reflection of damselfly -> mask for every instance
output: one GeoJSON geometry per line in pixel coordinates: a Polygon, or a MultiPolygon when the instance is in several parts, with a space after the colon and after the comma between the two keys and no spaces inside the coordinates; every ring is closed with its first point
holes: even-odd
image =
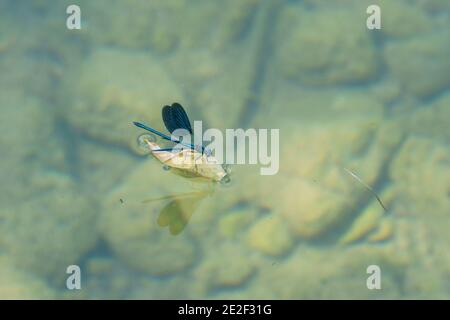
{"type": "Polygon", "coordinates": [[[133,122],[138,127],[144,129],[166,140],[174,142],[178,145],[171,148],[162,148],[156,143],[154,138],[148,134],[139,136],[139,143],[149,149],[151,154],[167,168],[174,169],[175,173],[188,178],[196,177],[211,181],[225,183],[229,182],[229,175],[223,166],[218,163],[217,159],[213,156],[202,146],[197,146],[191,143],[185,143],[172,134],[178,129],[183,129],[188,135],[193,136],[192,128],[188,117],[185,111],[181,105],[175,102],[171,106],[165,105],[162,110],[162,115],[165,126],[172,136],[167,135],[139,122],[133,122]]]}
{"type": "Polygon", "coordinates": [[[188,117],[185,111],[179,103],[174,103],[170,106],[164,106],[162,110],[162,115],[165,126],[172,136],[167,135],[139,122],[133,122],[138,127],[144,129],[166,140],[176,143],[176,146],[169,148],[162,148],[156,142],[155,137],[149,134],[144,134],[138,137],[138,143],[152,154],[152,156],[162,163],[164,167],[181,176],[188,178],[193,178],[192,181],[199,182],[208,182],[206,189],[192,192],[173,194],[144,201],[146,202],[170,200],[161,210],[157,222],[162,227],[169,227],[171,234],[176,235],[182,232],[201,200],[208,196],[213,194],[215,181],[221,184],[228,184],[230,181],[230,175],[228,169],[220,164],[204,147],[185,142],[174,135],[174,132],[178,129],[183,129],[188,134],[192,136],[192,128],[188,117]]]}
{"type": "Polygon", "coordinates": [[[160,227],[167,227],[172,235],[177,235],[181,233],[189,222],[190,219],[202,200],[213,194],[214,190],[210,185],[207,189],[200,191],[196,191],[177,194],[171,194],[166,196],[145,200],[144,203],[168,200],[170,201],[160,210],[157,222],[160,227]]]}

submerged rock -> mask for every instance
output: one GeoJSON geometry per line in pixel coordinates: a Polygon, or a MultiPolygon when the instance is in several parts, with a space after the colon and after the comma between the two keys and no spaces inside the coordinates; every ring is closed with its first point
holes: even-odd
{"type": "Polygon", "coordinates": [[[93,200],[77,186],[71,174],[71,165],[75,159],[69,158],[63,134],[55,124],[53,115],[39,99],[31,95],[24,95],[18,90],[10,90],[0,96],[0,101],[3,106],[3,116],[0,121],[0,146],[4,151],[0,165],[3,187],[0,193],[2,204],[0,208],[0,242],[5,252],[9,253],[19,267],[31,273],[47,277],[57,283],[65,274],[66,267],[77,262],[90,249],[94,246],[97,238],[96,221],[96,206],[93,200]]]}
{"type": "Polygon", "coordinates": [[[350,248],[344,251],[334,248],[323,248],[317,249],[303,248],[293,253],[291,257],[276,264],[259,270],[258,280],[251,283],[243,297],[249,296],[260,299],[350,299],[399,298],[401,294],[401,286],[397,279],[404,271],[405,266],[400,262],[387,249],[366,246],[350,248]],[[366,283],[368,275],[366,271],[369,265],[378,265],[382,270],[382,290],[367,290],[366,283]]]}
{"type": "Polygon", "coordinates": [[[270,217],[265,217],[258,220],[250,229],[247,238],[247,242],[250,247],[268,255],[275,256],[279,256],[288,252],[293,247],[293,240],[289,230],[284,219],[274,216],[270,217]]]}
{"type": "Polygon", "coordinates": [[[237,238],[242,235],[252,222],[255,220],[257,212],[254,210],[247,208],[243,208],[235,210],[231,210],[231,212],[227,212],[222,214],[218,223],[218,227],[221,235],[225,238],[230,238],[232,239],[237,238]]]}
{"type": "Polygon", "coordinates": [[[29,198],[24,200],[12,207],[0,207],[0,241],[7,252],[11,254],[15,262],[21,267],[31,273],[46,276],[55,281],[59,281],[64,277],[67,266],[79,263],[79,259],[96,244],[97,236],[97,227],[96,220],[97,208],[91,198],[76,187],[70,179],[58,175],[42,174],[33,177],[29,184],[38,191],[29,198]]]}
{"type": "Polygon", "coordinates": [[[374,186],[379,183],[380,176],[384,174],[384,166],[390,161],[391,153],[402,139],[402,130],[397,127],[395,122],[383,124],[378,120],[369,118],[352,116],[353,118],[326,123],[322,122],[318,125],[304,123],[300,125],[284,126],[283,130],[290,133],[280,143],[280,172],[273,176],[258,177],[262,182],[257,185],[253,184],[251,178],[246,176],[259,174],[257,170],[246,170],[239,188],[242,201],[252,201],[275,212],[286,221],[289,228],[297,237],[312,239],[332,234],[337,230],[346,228],[359,213],[362,205],[373,200],[373,196],[365,187],[348,173],[345,168],[358,175],[366,184],[374,186]]]}
{"type": "Polygon", "coordinates": [[[159,225],[161,209],[171,200],[166,200],[144,203],[144,200],[175,193],[181,178],[164,171],[153,162],[147,162],[137,167],[121,184],[106,197],[103,205],[101,221],[101,228],[103,236],[115,254],[127,265],[136,270],[157,276],[168,275],[183,271],[194,264],[197,252],[189,233],[185,230],[176,236],[172,235],[168,229],[159,225]],[[164,174],[164,180],[160,177],[164,174]]]}
{"type": "Polygon", "coordinates": [[[257,128],[281,128],[280,138],[285,140],[294,133],[301,134],[315,124],[323,123],[327,125],[335,121],[342,121],[354,119],[356,126],[362,120],[366,122],[372,122],[374,126],[382,119],[386,104],[393,100],[398,99],[398,88],[392,87],[388,90],[383,87],[390,86],[390,82],[384,81],[368,89],[355,89],[312,87],[304,87],[276,77],[265,90],[261,100],[265,102],[259,108],[252,125],[257,128]],[[298,126],[305,127],[304,131],[298,128],[298,132],[291,132],[291,127],[296,120],[298,126]],[[289,131],[283,130],[286,127],[289,131]]]}
{"type": "Polygon", "coordinates": [[[141,52],[132,52],[115,49],[96,49],[81,67],[79,72],[73,72],[74,78],[67,84],[77,83],[76,88],[69,88],[76,97],[67,111],[66,116],[69,123],[84,133],[100,141],[134,148],[139,131],[133,127],[133,121],[145,122],[159,129],[163,128],[161,113],[162,106],[176,101],[184,103],[183,95],[178,87],[171,79],[166,71],[156,59],[149,54],[141,52]]]}
{"type": "Polygon", "coordinates": [[[444,39],[449,39],[450,35],[449,31],[442,31],[401,41],[393,42],[386,45],[384,51],[384,57],[393,76],[400,81],[406,91],[414,95],[420,97],[430,97],[440,92],[444,89],[450,86],[450,62],[448,58],[450,54],[450,42],[444,39]]]}
{"type": "Polygon", "coordinates": [[[156,0],[150,1],[138,0],[130,4],[118,1],[108,3],[106,11],[104,4],[100,2],[84,1],[80,6],[89,13],[88,23],[84,26],[88,31],[86,36],[89,40],[97,45],[106,45],[132,49],[139,49],[146,48],[161,53],[167,52],[175,48],[183,35],[180,31],[183,23],[183,14],[188,7],[186,1],[175,0],[156,0]]]}
{"type": "Polygon", "coordinates": [[[56,292],[49,287],[47,283],[43,280],[34,276],[28,272],[24,272],[16,267],[8,256],[2,256],[0,259],[0,299],[4,300],[11,299],[25,300],[36,299],[42,300],[43,299],[54,299],[56,296],[56,292]]]}
{"type": "Polygon", "coordinates": [[[339,242],[343,244],[347,244],[356,241],[361,240],[365,236],[371,231],[378,227],[382,220],[384,212],[383,208],[380,205],[377,201],[373,201],[370,206],[363,211],[356,219],[352,224],[347,232],[340,238],[339,242]]]}
{"type": "Polygon", "coordinates": [[[363,13],[358,14],[351,8],[344,9],[340,8],[323,8],[319,10],[307,10],[299,6],[288,6],[282,13],[280,28],[278,32],[279,36],[279,51],[277,55],[278,63],[283,76],[298,81],[303,84],[318,85],[324,85],[348,83],[371,80],[376,76],[379,63],[375,45],[370,35],[367,31],[363,13]]]}
{"type": "Polygon", "coordinates": [[[76,173],[83,188],[89,192],[102,195],[108,192],[123,180],[125,176],[131,172],[138,161],[122,150],[108,146],[100,144],[94,141],[84,140],[77,145],[76,173]]]}
{"type": "Polygon", "coordinates": [[[208,252],[203,261],[195,270],[194,272],[201,284],[206,288],[202,289],[207,292],[214,289],[220,289],[233,288],[241,286],[255,274],[255,265],[254,260],[249,252],[237,242],[225,241],[216,245],[214,250],[208,252]]]}
{"type": "Polygon", "coordinates": [[[420,7],[425,10],[431,14],[437,14],[441,13],[445,18],[445,14],[450,12],[450,4],[448,1],[444,0],[418,0],[417,2],[420,7]]]}
{"type": "Polygon", "coordinates": [[[414,210],[413,206],[410,210],[405,210],[399,206],[396,211],[397,217],[395,224],[396,232],[395,236],[389,246],[392,256],[402,260],[405,267],[402,273],[402,287],[406,296],[417,299],[447,299],[449,294],[445,284],[450,270],[450,255],[447,249],[450,242],[450,237],[447,231],[450,227],[450,221],[448,218],[448,208],[445,214],[439,215],[436,210],[423,207],[419,210],[414,210]]]}
{"type": "Polygon", "coordinates": [[[375,242],[384,241],[388,239],[393,236],[394,232],[394,223],[393,218],[389,217],[382,219],[381,221],[377,228],[369,235],[368,240],[371,242],[375,242]]]}
{"type": "Polygon", "coordinates": [[[230,0],[221,4],[228,7],[224,10],[222,8],[222,13],[219,18],[217,31],[213,39],[213,46],[215,50],[224,50],[239,39],[243,37],[244,33],[250,29],[250,25],[256,13],[257,15],[258,5],[264,1],[258,0],[230,0]]]}
{"type": "Polygon", "coordinates": [[[411,214],[422,215],[426,213],[428,217],[434,217],[436,218],[446,216],[450,210],[450,200],[448,196],[448,190],[450,190],[450,172],[448,169],[450,165],[450,148],[445,144],[427,138],[411,136],[404,144],[390,166],[389,170],[389,174],[396,187],[397,199],[399,206],[398,211],[407,211],[411,214]]]}
{"type": "Polygon", "coordinates": [[[382,0],[376,5],[379,5],[381,9],[381,15],[382,23],[381,32],[382,32],[389,37],[396,38],[403,38],[412,37],[426,33],[433,30],[435,22],[436,21],[417,5],[411,5],[410,2],[403,0],[392,1],[388,0],[382,0]]]}
{"type": "Polygon", "coordinates": [[[26,187],[24,181],[26,177],[40,170],[44,167],[60,168],[66,159],[64,154],[64,150],[61,142],[58,138],[52,114],[46,110],[44,105],[41,100],[34,96],[25,94],[17,89],[5,89],[0,92],[0,103],[2,106],[2,116],[0,119],[0,147],[3,151],[0,166],[0,170],[4,187],[9,184],[9,187],[4,189],[0,194],[0,199],[4,194],[6,199],[14,198],[13,193],[20,194],[25,194],[30,188],[26,187]]]}
{"type": "Polygon", "coordinates": [[[185,0],[155,0],[149,1],[137,0],[131,5],[120,2],[113,2],[108,4],[108,10],[104,10],[104,4],[87,1],[79,5],[90,13],[90,18],[86,27],[90,31],[85,35],[90,41],[98,45],[106,45],[132,49],[148,49],[159,54],[173,53],[177,49],[205,47],[212,47],[218,50],[224,50],[238,40],[243,33],[247,30],[260,0],[235,0],[222,3],[211,1],[190,2],[185,0]]]}
{"type": "Polygon", "coordinates": [[[408,131],[415,135],[430,139],[434,139],[444,144],[450,140],[450,129],[448,131],[450,115],[450,92],[436,99],[429,104],[417,109],[407,120],[408,120],[404,125],[408,127],[408,131]]]}
{"type": "Polygon", "coordinates": [[[382,206],[376,197],[367,205],[355,219],[350,226],[342,236],[339,241],[342,244],[347,244],[365,239],[367,239],[372,242],[382,241],[387,239],[393,235],[392,207],[396,194],[391,184],[388,188],[386,188],[378,195],[383,204],[382,206]]]}

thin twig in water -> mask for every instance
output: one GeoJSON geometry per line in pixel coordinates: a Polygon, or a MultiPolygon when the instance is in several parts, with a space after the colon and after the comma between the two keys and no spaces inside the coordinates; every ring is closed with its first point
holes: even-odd
{"type": "Polygon", "coordinates": [[[387,210],[385,206],[375,191],[359,177],[354,173],[348,169],[346,168],[344,168],[344,170],[359,182],[367,189],[373,194],[384,210],[386,213],[387,211],[387,210]]]}

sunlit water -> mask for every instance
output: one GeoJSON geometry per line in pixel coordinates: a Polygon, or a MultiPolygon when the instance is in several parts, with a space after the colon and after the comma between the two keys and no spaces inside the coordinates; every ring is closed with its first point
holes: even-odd
{"type": "MultiPolygon", "coordinates": [[[[212,1],[157,0],[147,1],[77,1],[81,11],[81,30],[66,28],[68,1],[0,1],[0,139],[1,155],[0,230],[0,298],[118,299],[203,298],[343,299],[450,298],[450,169],[449,124],[450,114],[450,5],[447,0],[419,1],[318,1],[246,0],[212,1]],[[261,175],[261,156],[256,164],[232,165],[229,184],[202,182],[175,174],[174,170],[149,156],[138,137],[145,132],[131,123],[138,120],[166,133],[160,108],[174,102],[182,103],[192,120],[202,120],[205,129],[279,129],[279,169],[275,175],[261,175]],[[381,30],[368,30],[366,8],[375,2],[381,7],[381,30]],[[381,271],[380,284],[372,275],[381,271]],[[81,278],[72,278],[80,270],[81,278]]],[[[163,147],[173,145],[158,139],[163,147]]]]}

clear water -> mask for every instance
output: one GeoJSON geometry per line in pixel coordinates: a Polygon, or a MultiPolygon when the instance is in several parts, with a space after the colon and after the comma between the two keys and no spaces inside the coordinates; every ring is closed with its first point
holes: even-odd
{"type": "Polygon", "coordinates": [[[232,0],[76,1],[81,10],[81,30],[66,28],[66,9],[73,1],[0,1],[0,146],[2,151],[0,165],[0,298],[119,299],[203,298],[350,299],[450,298],[450,149],[449,145],[450,93],[450,6],[448,0],[374,1],[346,0],[332,1],[232,0]],[[137,138],[144,132],[131,124],[139,120],[165,132],[160,108],[176,101],[182,103],[192,120],[202,120],[205,128],[279,129],[279,171],[274,175],[262,176],[259,165],[233,165],[230,185],[200,183],[179,176],[139,149],[137,138]],[[381,30],[368,30],[366,7],[375,3],[381,7],[381,30]]]}

